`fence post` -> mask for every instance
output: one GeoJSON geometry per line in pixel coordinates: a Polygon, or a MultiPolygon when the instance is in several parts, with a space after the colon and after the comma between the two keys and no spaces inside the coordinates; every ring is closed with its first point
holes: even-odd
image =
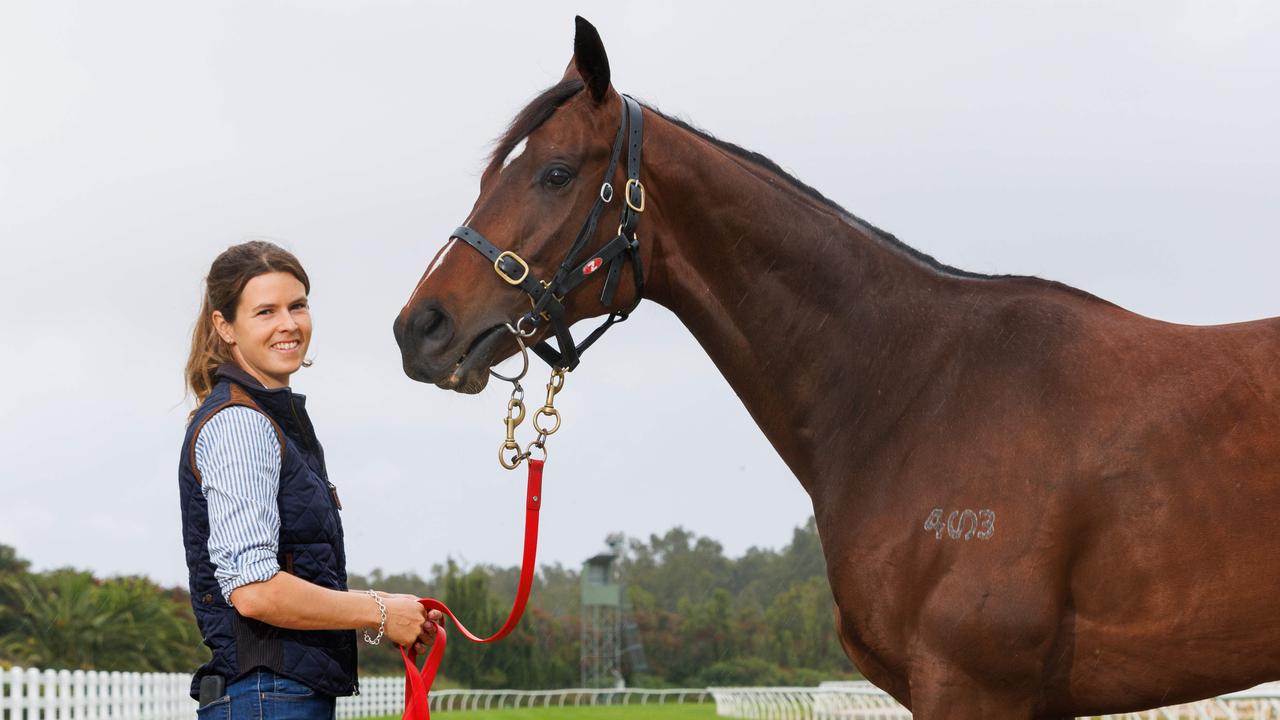
{"type": "Polygon", "coordinates": [[[71,708],[71,671],[64,669],[57,672],[57,681],[58,687],[57,698],[58,704],[57,715],[59,720],[70,720],[71,708]]]}
{"type": "Polygon", "coordinates": [[[40,684],[40,672],[35,669],[27,669],[24,681],[24,688],[25,712],[27,720],[40,720],[40,705],[41,701],[40,684]]]}
{"type": "Polygon", "coordinates": [[[12,708],[16,708],[16,703],[10,702],[11,685],[9,677],[9,672],[0,668],[0,720],[10,720],[14,717],[12,708]]]}
{"type": "Polygon", "coordinates": [[[10,679],[10,671],[0,669],[0,720],[17,720],[16,715],[17,704],[11,700],[14,692],[14,687],[10,679]]]}

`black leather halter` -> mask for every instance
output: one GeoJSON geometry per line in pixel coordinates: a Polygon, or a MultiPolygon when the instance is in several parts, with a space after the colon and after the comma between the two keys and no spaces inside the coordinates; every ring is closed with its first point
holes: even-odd
{"type": "Polygon", "coordinates": [[[465,226],[458,227],[451,236],[468,244],[493,262],[496,273],[507,283],[518,287],[530,296],[534,307],[513,326],[518,329],[525,325],[535,329],[548,321],[552,325],[559,350],[544,341],[534,346],[535,353],[555,369],[572,370],[579,364],[581,355],[614,324],[625,320],[640,302],[643,294],[643,276],[636,225],[645,205],[644,188],[640,181],[642,138],[642,113],[640,103],[623,94],[622,117],[600,191],[573,244],[550,281],[541,281],[533,277],[527,262],[514,252],[501,250],[475,230],[465,226]],[[625,310],[611,311],[607,319],[580,343],[575,344],[565,315],[564,298],[604,266],[608,266],[600,300],[607,309],[613,302],[623,265],[627,259],[631,260],[636,290],[635,301],[625,310]],[[595,233],[600,215],[615,195],[612,183],[625,139],[627,146],[627,178],[623,193],[624,203],[616,236],[583,262],[575,260],[595,233]]]}

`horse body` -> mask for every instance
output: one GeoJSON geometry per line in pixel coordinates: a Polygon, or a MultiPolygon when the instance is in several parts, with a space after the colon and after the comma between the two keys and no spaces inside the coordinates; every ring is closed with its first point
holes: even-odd
{"type": "MultiPolygon", "coordinates": [[[[949,269],[877,232],[760,159],[646,109],[643,174],[650,207],[643,213],[645,296],[671,309],[699,341],[812,499],[836,605],[840,639],[851,659],[874,682],[924,718],[1065,716],[1124,711],[1200,698],[1280,677],[1280,319],[1198,328],[1145,319],[1081,291],[1034,278],[979,276],[949,269]]],[[[556,204],[552,193],[517,202],[529,182],[518,176],[566,147],[595,147],[582,163],[604,166],[600,153],[616,128],[616,94],[599,77],[601,57],[578,67],[588,89],[556,106],[554,118],[531,133],[525,154],[509,170],[494,163],[471,216],[489,237],[534,238],[520,251],[545,256],[560,227],[581,216],[592,195],[574,197],[572,206],[556,204]]],[[[433,383],[484,363],[457,359],[485,329],[528,309],[528,301],[489,278],[493,270],[474,253],[447,260],[448,270],[423,279],[396,323],[408,373],[433,383]]],[[[589,292],[565,299],[575,319],[601,312],[589,292]]],[[[484,377],[461,384],[455,375],[447,387],[480,388],[484,377]]]]}
{"type": "Polygon", "coordinates": [[[1180,326],[1146,319],[1079,291],[1034,278],[977,278],[932,266],[780,179],[654,115],[647,121],[651,243],[649,297],[671,309],[698,339],[812,498],[846,648],[867,675],[928,718],[916,696],[953,715],[961,705],[986,718],[1009,706],[1052,715],[1147,707],[1229,691],[1280,675],[1280,619],[1273,619],[1280,564],[1273,561],[1280,476],[1280,320],[1211,327],[1180,326]],[[923,526],[934,508],[993,512],[992,537],[940,538],[923,526]],[[971,697],[975,683],[994,696],[988,704],[971,697]]]}

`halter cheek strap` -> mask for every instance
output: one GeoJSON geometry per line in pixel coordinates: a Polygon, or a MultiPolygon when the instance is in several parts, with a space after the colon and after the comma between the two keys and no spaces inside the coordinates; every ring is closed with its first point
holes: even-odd
{"type": "Polygon", "coordinates": [[[461,240],[491,261],[498,276],[504,281],[519,288],[531,297],[532,308],[520,321],[534,328],[549,323],[556,338],[558,349],[543,341],[534,346],[535,353],[555,369],[571,370],[579,364],[582,353],[598,340],[609,327],[626,319],[642,299],[644,279],[636,227],[645,208],[645,193],[640,177],[643,136],[643,117],[640,103],[623,94],[622,116],[600,192],[569,250],[550,281],[535,279],[527,262],[514,252],[501,250],[477,231],[465,226],[458,227],[450,237],[461,240]],[[627,309],[614,311],[580,343],[576,343],[571,335],[564,305],[567,295],[607,266],[600,301],[607,309],[615,299],[623,264],[631,260],[637,296],[627,309]],[[579,263],[578,257],[595,233],[602,210],[618,193],[611,184],[625,143],[627,153],[626,181],[622,191],[623,206],[616,236],[593,254],[579,263]]]}

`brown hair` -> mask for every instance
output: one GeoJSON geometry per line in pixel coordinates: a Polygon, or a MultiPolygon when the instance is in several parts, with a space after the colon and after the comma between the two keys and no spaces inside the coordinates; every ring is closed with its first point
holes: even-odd
{"type": "Polygon", "coordinates": [[[193,331],[190,352],[185,371],[186,388],[195,397],[197,405],[204,402],[216,383],[214,373],[219,365],[234,362],[231,348],[216,331],[212,318],[213,311],[220,311],[228,322],[234,322],[236,309],[245,286],[255,276],[273,272],[286,272],[298,279],[309,294],[310,288],[309,279],[301,264],[294,255],[272,243],[264,241],[252,241],[229,247],[214,260],[206,277],[202,306],[193,331]]]}

